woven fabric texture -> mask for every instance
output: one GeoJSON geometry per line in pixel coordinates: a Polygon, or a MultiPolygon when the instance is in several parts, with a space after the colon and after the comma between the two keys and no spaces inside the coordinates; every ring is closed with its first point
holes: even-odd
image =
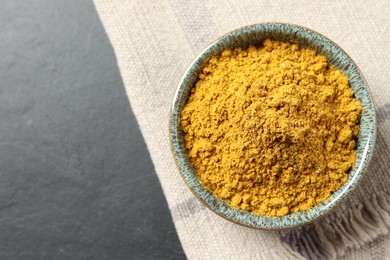
{"type": "Polygon", "coordinates": [[[178,234],[188,259],[327,259],[331,258],[360,259],[390,259],[390,239],[387,234],[390,226],[390,196],[389,188],[390,151],[390,95],[388,79],[390,74],[390,53],[387,46],[390,41],[390,2],[386,0],[370,1],[357,0],[339,1],[257,1],[165,0],[157,1],[95,0],[95,6],[114,48],[129,100],[141,128],[170,208],[178,234]],[[353,195],[331,215],[309,226],[295,230],[276,232],[252,230],[226,221],[208,210],[195,199],[182,180],[173,160],[169,147],[168,124],[170,105],[178,83],[186,68],[200,51],[222,34],[242,26],[263,22],[285,22],[301,25],[322,33],[340,45],[356,62],[365,76],[371,89],[376,106],[378,126],[376,153],[364,180],[353,195]]]}

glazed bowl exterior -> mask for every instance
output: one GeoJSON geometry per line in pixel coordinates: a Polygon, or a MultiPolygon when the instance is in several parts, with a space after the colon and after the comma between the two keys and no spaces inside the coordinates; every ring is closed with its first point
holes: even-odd
{"type": "Polygon", "coordinates": [[[376,130],[375,111],[368,85],[361,72],[351,58],[336,44],[324,36],[312,30],[296,25],[280,23],[256,24],[237,29],[222,36],[202,51],[195,59],[186,71],[179,84],[172,104],[169,125],[170,141],[173,155],[180,173],[189,188],[199,200],[214,212],[228,220],[248,227],[260,229],[287,229],[297,227],[314,221],[329,213],[347,197],[356,187],[361,180],[367,168],[374,149],[376,130]],[[259,45],[266,39],[297,42],[302,46],[310,48],[327,57],[329,62],[342,71],[349,79],[350,85],[354,92],[355,97],[362,105],[362,110],[360,124],[360,131],[357,141],[357,151],[356,162],[350,171],[347,182],[322,203],[306,211],[293,213],[280,217],[259,216],[246,211],[234,209],[225,202],[217,198],[199,182],[195,170],[191,165],[186,151],[184,137],[180,122],[180,114],[185,105],[203,67],[212,56],[220,53],[224,50],[240,47],[246,47],[251,44],[259,45]]]}

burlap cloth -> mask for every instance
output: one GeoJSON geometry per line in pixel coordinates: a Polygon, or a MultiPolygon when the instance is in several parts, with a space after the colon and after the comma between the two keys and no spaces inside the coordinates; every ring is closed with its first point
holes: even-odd
{"type": "Polygon", "coordinates": [[[292,259],[305,258],[390,259],[390,238],[387,234],[390,226],[389,174],[390,112],[389,76],[390,72],[390,0],[370,1],[361,0],[357,1],[227,1],[163,0],[159,1],[131,0],[95,0],[95,5],[115,51],[128,96],[146,142],[170,208],[179,237],[188,259],[292,259]],[[375,155],[362,185],[337,211],[320,221],[307,227],[292,231],[274,232],[253,230],[228,222],[208,210],[196,200],[184,184],[177,170],[170,152],[168,134],[168,119],[171,102],[179,80],[186,68],[200,50],[224,33],[242,26],[256,23],[273,21],[292,23],[308,27],[328,36],[348,52],[361,69],[371,88],[376,107],[378,122],[378,131],[375,155]]]}

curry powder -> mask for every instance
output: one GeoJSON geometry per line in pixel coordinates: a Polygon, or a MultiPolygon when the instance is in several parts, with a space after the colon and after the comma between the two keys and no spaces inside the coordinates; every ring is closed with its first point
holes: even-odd
{"type": "Polygon", "coordinates": [[[185,144],[191,162],[201,183],[217,197],[222,199],[235,208],[245,210],[260,215],[281,216],[294,212],[307,210],[327,199],[347,181],[349,171],[355,161],[356,151],[355,140],[359,132],[359,124],[361,105],[354,97],[347,78],[342,72],[327,62],[326,57],[318,54],[313,50],[291,43],[266,40],[261,47],[250,46],[245,49],[238,48],[224,51],[219,55],[213,56],[205,66],[181,114],[181,123],[185,136],[185,144]]]}

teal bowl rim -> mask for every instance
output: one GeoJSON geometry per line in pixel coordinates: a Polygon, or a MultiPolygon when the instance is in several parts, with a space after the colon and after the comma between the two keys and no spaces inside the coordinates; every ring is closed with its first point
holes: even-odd
{"type": "Polygon", "coordinates": [[[373,154],[376,136],[376,118],[373,100],[367,82],[356,64],[344,50],[328,38],[317,32],[302,26],[283,23],[260,23],[239,28],[223,35],[203,50],[194,60],[187,69],[181,79],[172,103],[169,121],[169,130],[170,144],[174,159],[178,169],[185,182],[194,195],[213,212],[230,221],[250,228],[275,230],[284,229],[290,229],[314,222],[328,214],[332,211],[353,192],[365,173],[373,154]],[[343,71],[350,81],[350,85],[354,92],[356,99],[362,103],[362,111],[360,125],[361,129],[357,141],[357,152],[356,161],[349,174],[348,181],[325,201],[309,210],[290,214],[280,217],[272,217],[256,215],[249,212],[232,208],[225,202],[217,198],[199,182],[195,171],[190,164],[184,144],[183,134],[180,124],[180,116],[181,110],[187,101],[190,92],[198,78],[198,74],[210,57],[228,48],[243,47],[253,44],[258,44],[267,38],[284,41],[293,41],[310,48],[327,57],[330,63],[343,71]]]}

